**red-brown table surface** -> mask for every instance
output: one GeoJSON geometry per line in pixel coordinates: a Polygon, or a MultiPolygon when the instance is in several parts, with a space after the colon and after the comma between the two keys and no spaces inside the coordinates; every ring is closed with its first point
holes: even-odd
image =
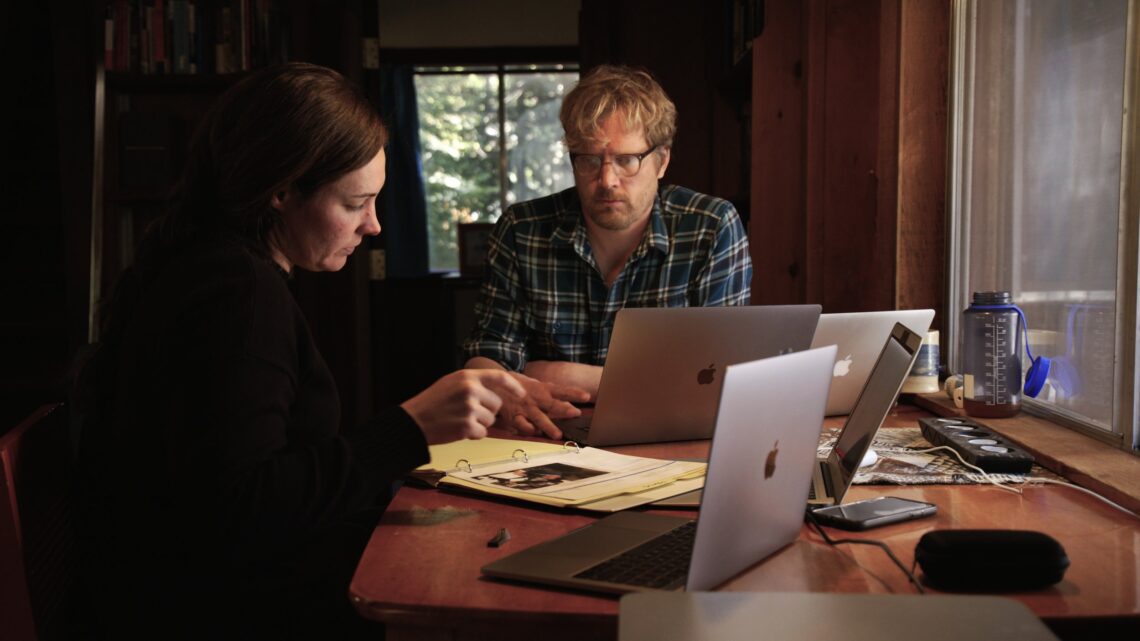
{"type": "MultiPolygon", "coordinates": [[[[615,638],[618,604],[616,597],[506,582],[483,577],[478,568],[496,559],[592,522],[599,515],[407,486],[399,490],[364,552],[350,587],[350,597],[361,615],[387,623],[388,640],[515,638],[576,639],[615,638]],[[486,542],[505,526],[513,538],[502,548],[489,548],[486,542]]],[[[886,494],[932,502],[940,508],[936,516],[855,534],[831,529],[834,537],[870,538],[886,542],[905,565],[912,566],[914,545],[926,531],[943,528],[1030,529],[1045,532],[1061,542],[1072,562],[1063,582],[1045,590],[1010,594],[1054,626],[1106,619],[1129,625],[1140,621],[1140,521],[1075,490],[1059,486],[1027,487],[1021,496],[990,486],[926,486],[854,486],[845,501],[886,494]]],[[[878,547],[858,545],[829,546],[806,524],[796,542],[721,586],[721,590],[750,591],[881,593],[911,594],[916,590],[878,547]]],[[[617,447],[613,449],[634,455],[679,458],[706,457],[708,441],[617,447]]],[[[927,413],[901,405],[886,421],[886,426],[915,426],[915,418],[927,413]]],[[[670,510],[683,516],[694,511],[670,510]]]]}

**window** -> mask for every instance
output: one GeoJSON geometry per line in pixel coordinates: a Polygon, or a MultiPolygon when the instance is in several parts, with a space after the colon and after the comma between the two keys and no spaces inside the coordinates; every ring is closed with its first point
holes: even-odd
{"type": "MultiPolygon", "coordinates": [[[[1079,427],[1125,447],[1137,448],[1137,237],[1137,122],[1137,10],[1129,0],[964,0],[956,4],[952,89],[951,264],[950,310],[964,310],[973,291],[1008,290],[1026,314],[1033,353],[1053,358],[1049,380],[1036,401],[1024,399],[1027,409],[1079,427]]],[[[960,316],[952,313],[947,320],[953,336],[959,336],[960,316]]],[[[960,357],[952,351],[950,367],[959,372],[960,357]]]]}
{"type": "Polygon", "coordinates": [[[574,185],[558,115],[563,96],[579,78],[573,65],[500,65],[475,67],[416,67],[415,81],[428,219],[429,265],[432,270],[455,270],[458,266],[456,229],[459,223],[496,221],[502,210],[513,203],[544,196],[574,185]]]}

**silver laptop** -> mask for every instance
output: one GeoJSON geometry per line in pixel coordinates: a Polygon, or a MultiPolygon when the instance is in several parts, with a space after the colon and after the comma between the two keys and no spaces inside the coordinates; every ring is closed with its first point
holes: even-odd
{"type": "Polygon", "coordinates": [[[808,349],[821,311],[818,305],[688,308],[628,308],[618,311],[594,407],[583,408],[582,417],[556,422],[568,440],[598,446],[711,438],[721,377],[727,365],[808,349]]]}
{"type": "Polygon", "coordinates": [[[801,530],[809,482],[813,470],[835,348],[827,347],[726,367],[720,394],[702,504],[696,521],[677,516],[623,511],[558,538],[530,547],[482,567],[482,573],[495,577],[616,593],[654,589],[706,590],[718,586],[793,541],[801,530]],[[639,557],[649,546],[673,546],[673,571],[665,572],[659,567],[639,574],[626,567],[630,556],[639,557]]]}
{"type": "Polygon", "coordinates": [[[839,504],[850,486],[857,470],[870,447],[874,436],[894,404],[904,381],[916,359],[923,337],[897,322],[879,351],[879,355],[849,417],[840,431],[835,445],[827,458],[819,461],[813,474],[809,503],[814,506],[839,504]]]}
{"type": "MultiPolygon", "coordinates": [[[[883,343],[869,375],[852,411],[837,437],[837,443],[827,458],[818,460],[812,476],[809,506],[818,507],[840,503],[850,486],[857,470],[870,447],[874,436],[892,407],[916,357],[921,343],[921,336],[900,323],[896,323],[883,343]]],[[[690,508],[701,503],[702,489],[689,492],[655,502],[654,506],[690,508]]]]}
{"type": "Polygon", "coordinates": [[[827,403],[827,416],[850,414],[877,358],[884,342],[896,323],[901,323],[920,336],[925,336],[935,314],[931,309],[821,314],[812,343],[813,347],[833,344],[837,346],[837,359],[834,370],[834,377],[827,403]]]}

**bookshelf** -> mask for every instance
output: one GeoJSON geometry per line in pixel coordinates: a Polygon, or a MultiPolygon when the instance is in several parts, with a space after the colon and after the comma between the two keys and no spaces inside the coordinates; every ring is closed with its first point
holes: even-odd
{"type": "Polygon", "coordinates": [[[102,64],[108,72],[156,75],[234,74],[288,60],[291,39],[290,3],[272,0],[104,0],[102,64]]]}
{"type": "Polygon", "coordinates": [[[310,3],[297,0],[99,0],[96,5],[100,23],[96,61],[96,172],[92,210],[92,234],[89,309],[89,340],[98,340],[99,309],[123,269],[132,262],[134,246],[149,223],[162,212],[182,166],[192,134],[215,98],[250,70],[302,57],[291,45],[296,39],[291,15],[303,16],[310,3]]]}

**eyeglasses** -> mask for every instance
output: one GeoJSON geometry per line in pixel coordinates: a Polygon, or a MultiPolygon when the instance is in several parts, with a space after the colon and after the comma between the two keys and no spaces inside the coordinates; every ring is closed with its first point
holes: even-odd
{"type": "MultiPolygon", "coordinates": [[[[616,174],[621,177],[631,177],[639,173],[643,160],[660,146],[656,145],[641,154],[620,154],[612,156],[611,163],[616,174]]],[[[569,155],[574,172],[579,176],[591,178],[599,174],[605,161],[603,155],[570,153],[569,155]]]]}

